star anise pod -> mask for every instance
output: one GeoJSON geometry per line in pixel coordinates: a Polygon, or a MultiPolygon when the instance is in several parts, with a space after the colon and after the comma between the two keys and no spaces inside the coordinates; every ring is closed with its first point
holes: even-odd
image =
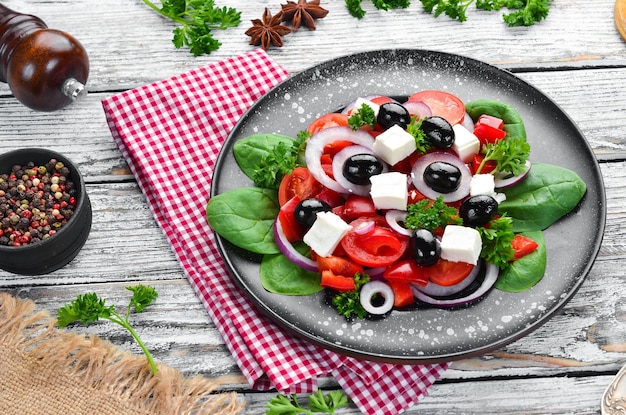
{"type": "Polygon", "coordinates": [[[283,46],[282,36],[283,36],[291,32],[290,28],[280,24],[283,20],[283,12],[281,11],[273,16],[268,8],[265,9],[262,19],[256,19],[252,20],[253,26],[244,33],[252,38],[248,44],[257,46],[261,45],[263,49],[268,50],[271,45],[279,47],[283,46]]]}
{"type": "Polygon", "coordinates": [[[320,0],[313,0],[309,1],[303,0],[298,0],[298,2],[292,1],[287,1],[287,4],[282,4],[283,20],[291,23],[293,31],[297,31],[301,24],[311,30],[315,30],[316,28],[315,19],[324,18],[328,13],[328,11],[320,6],[320,0]]]}

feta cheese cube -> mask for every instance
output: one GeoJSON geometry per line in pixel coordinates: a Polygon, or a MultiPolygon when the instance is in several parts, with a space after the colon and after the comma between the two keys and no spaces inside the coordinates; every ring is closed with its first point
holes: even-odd
{"type": "Polygon", "coordinates": [[[377,209],[388,209],[407,210],[408,196],[407,175],[399,172],[391,172],[375,175],[370,178],[371,184],[370,195],[377,209]]]}
{"type": "Polygon", "coordinates": [[[483,195],[495,196],[495,180],[493,174],[477,174],[472,177],[470,183],[470,196],[483,195]]]}
{"type": "Polygon", "coordinates": [[[359,110],[363,105],[369,106],[374,112],[377,117],[380,109],[380,106],[377,104],[364,98],[359,98],[355,101],[351,114],[352,114],[359,110]]]}
{"type": "Polygon", "coordinates": [[[373,147],[374,152],[386,162],[392,166],[407,157],[416,150],[416,145],[415,138],[398,125],[394,125],[376,137],[373,147]]]}
{"type": "Polygon", "coordinates": [[[331,255],[342,239],[353,227],[344,221],[337,215],[331,212],[318,212],[316,220],[306,234],[304,235],[303,240],[315,253],[323,257],[327,257],[331,255]]]}
{"type": "Polygon", "coordinates": [[[479,233],[476,229],[468,227],[456,225],[446,225],[441,241],[441,258],[454,262],[464,262],[476,265],[480,256],[482,245],[482,241],[479,233]]]}
{"type": "Polygon", "coordinates": [[[453,125],[453,130],[455,134],[455,140],[452,148],[458,155],[461,160],[465,163],[470,162],[473,155],[480,152],[480,142],[476,136],[462,125],[460,124],[453,125]]]}

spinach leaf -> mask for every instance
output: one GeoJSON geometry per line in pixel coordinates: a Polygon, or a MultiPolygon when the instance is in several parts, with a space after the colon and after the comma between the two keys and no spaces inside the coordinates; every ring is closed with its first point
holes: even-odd
{"type": "Polygon", "coordinates": [[[495,286],[497,289],[508,292],[519,292],[527,290],[533,286],[543,278],[545,272],[547,259],[545,242],[543,233],[539,231],[521,233],[532,239],[539,244],[534,252],[519,259],[512,263],[505,269],[501,271],[495,286]]]}
{"type": "Polygon", "coordinates": [[[474,121],[477,121],[480,115],[487,114],[502,119],[504,122],[504,129],[507,134],[506,138],[521,138],[526,139],[526,133],[523,121],[519,113],[514,108],[507,104],[498,100],[482,99],[466,103],[465,107],[467,112],[474,121]]]}
{"type": "Polygon", "coordinates": [[[273,233],[273,224],[279,210],[279,205],[276,191],[254,187],[242,187],[215,196],[209,200],[206,210],[206,217],[209,224],[215,232],[233,244],[243,249],[260,254],[275,254],[280,252],[274,240],[273,233]]]}
{"type": "Polygon", "coordinates": [[[499,204],[499,211],[507,213],[513,220],[513,231],[516,233],[528,231],[544,230],[575,208],[582,198],[586,191],[586,185],[576,173],[568,169],[553,165],[541,163],[533,163],[530,171],[525,179],[517,185],[502,191],[506,196],[506,200],[499,204]]]}
{"type": "Polygon", "coordinates": [[[289,147],[293,145],[294,139],[288,136],[277,134],[257,134],[246,137],[235,142],[233,146],[233,154],[240,168],[250,179],[255,180],[256,171],[261,165],[263,160],[267,158],[274,148],[281,143],[289,147]]]}
{"type": "MultiPolygon", "coordinates": [[[[321,277],[320,273],[307,271],[296,265],[281,253],[274,255],[264,255],[260,267],[260,277],[263,287],[270,292],[283,295],[302,296],[315,294],[323,289],[320,285],[321,281],[321,277]]],[[[295,246],[301,253],[310,252],[310,248],[302,243],[295,246]]]]}

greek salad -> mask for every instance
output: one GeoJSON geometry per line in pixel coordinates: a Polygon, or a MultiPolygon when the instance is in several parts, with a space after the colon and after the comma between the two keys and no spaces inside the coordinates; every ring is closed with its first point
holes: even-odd
{"type": "Polygon", "coordinates": [[[282,295],[309,295],[325,290],[330,304],[347,319],[386,315],[393,309],[414,309],[422,306],[455,308],[469,305],[485,296],[493,288],[516,293],[533,287],[545,274],[547,251],[542,231],[575,208],[586,192],[585,183],[571,170],[549,164],[532,162],[523,119],[513,107],[501,101],[485,99],[467,102],[444,90],[423,90],[403,98],[378,95],[359,97],[340,112],[321,115],[295,138],[273,133],[252,135],[233,143],[233,153],[241,169],[256,185],[235,189],[212,197],[207,204],[207,221],[214,231],[233,244],[261,256],[260,276],[264,289],[282,295]]]}

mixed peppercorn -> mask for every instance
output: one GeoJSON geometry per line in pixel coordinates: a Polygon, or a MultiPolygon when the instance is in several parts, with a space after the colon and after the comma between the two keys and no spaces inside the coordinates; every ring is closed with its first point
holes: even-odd
{"type": "Polygon", "coordinates": [[[49,162],[41,165],[31,162],[25,165],[13,165],[10,173],[0,175],[0,245],[11,246],[20,246],[30,244],[44,240],[52,236],[63,226],[68,222],[74,213],[77,202],[77,190],[73,182],[69,179],[70,169],[61,162],[51,158],[49,162]]]}

